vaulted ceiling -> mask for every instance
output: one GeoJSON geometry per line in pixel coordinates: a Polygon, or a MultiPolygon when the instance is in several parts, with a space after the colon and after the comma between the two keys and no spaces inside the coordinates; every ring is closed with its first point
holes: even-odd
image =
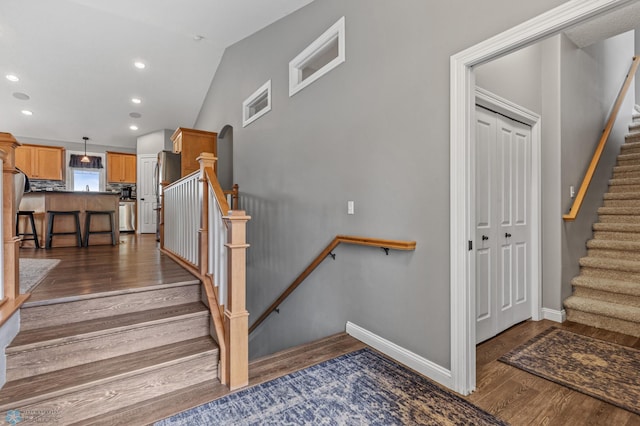
{"type": "Polygon", "coordinates": [[[9,132],[16,136],[81,143],[83,136],[88,136],[94,144],[115,146],[134,147],[138,136],[161,129],[193,126],[225,48],[307,4],[313,0],[8,0],[1,0],[0,8],[0,131],[9,132]],[[134,66],[134,61],[141,61],[146,67],[140,70],[134,66]],[[7,80],[6,75],[15,75],[20,79],[14,82],[7,80]],[[21,111],[29,111],[33,115],[26,115],[21,111]]]}

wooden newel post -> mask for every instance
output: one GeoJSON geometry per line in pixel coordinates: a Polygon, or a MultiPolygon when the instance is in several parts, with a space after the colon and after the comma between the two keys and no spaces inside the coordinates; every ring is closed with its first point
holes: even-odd
{"type": "Polygon", "coordinates": [[[3,207],[3,226],[4,263],[3,267],[4,279],[4,298],[11,300],[15,300],[19,295],[19,267],[18,263],[19,255],[19,240],[15,235],[16,212],[18,208],[15,204],[15,175],[18,173],[15,167],[15,148],[20,145],[14,137],[9,133],[0,132],[0,151],[4,152],[3,165],[3,207]]]}
{"type": "Polygon", "coordinates": [[[200,186],[201,184],[200,195],[202,208],[201,213],[199,235],[199,266],[198,264],[199,273],[203,276],[207,274],[208,262],[209,255],[208,252],[208,218],[209,214],[208,195],[208,184],[205,172],[207,168],[214,170],[217,159],[214,154],[203,152],[196,158],[200,165],[200,186]]]}
{"type": "Polygon", "coordinates": [[[232,211],[224,219],[227,225],[228,233],[228,275],[228,299],[225,308],[225,336],[228,367],[226,371],[226,382],[231,390],[248,385],[248,320],[249,314],[246,309],[246,250],[249,246],[246,242],[246,222],[251,219],[242,210],[232,211]]]}

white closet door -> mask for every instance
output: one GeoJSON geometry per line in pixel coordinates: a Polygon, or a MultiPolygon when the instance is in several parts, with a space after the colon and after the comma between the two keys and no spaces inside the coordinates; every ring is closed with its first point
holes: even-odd
{"type": "Polygon", "coordinates": [[[528,126],[477,106],[476,111],[476,302],[477,324],[476,329],[477,343],[487,339],[515,324],[531,317],[530,306],[530,230],[531,132],[528,126]]]}

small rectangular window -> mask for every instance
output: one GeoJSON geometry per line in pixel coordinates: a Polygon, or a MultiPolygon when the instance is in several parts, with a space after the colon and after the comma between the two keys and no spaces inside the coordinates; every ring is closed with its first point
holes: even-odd
{"type": "Polygon", "coordinates": [[[243,127],[245,127],[249,124],[265,114],[271,110],[271,80],[269,80],[243,102],[243,127]]]}
{"type": "Polygon", "coordinates": [[[289,95],[292,96],[296,93],[315,81],[342,63],[346,61],[345,44],[345,18],[343,17],[306,48],[289,63],[289,95]]]}

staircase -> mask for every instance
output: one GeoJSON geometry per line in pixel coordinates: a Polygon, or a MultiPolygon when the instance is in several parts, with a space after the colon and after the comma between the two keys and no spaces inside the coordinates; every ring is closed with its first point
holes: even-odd
{"type": "MultiPolygon", "coordinates": [[[[117,414],[168,394],[181,392],[188,388],[219,385],[217,378],[219,349],[210,335],[210,312],[201,301],[201,283],[194,281],[158,285],[122,291],[115,291],[37,303],[25,304],[21,312],[21,331],[7,349],[7,382],[0,392],[0,412],[19,410],[25,424],[94,424],[106,418],[117,419],[117,414]]],[[[127,424],[126,419],[113,423],[127,424]]]]}
{"type": "Polygon", "coordinates": [[[609,186],[609,192],[604,195],[604,206],[598,209],[599,221],[593,225],[594,234],[593,239],[587,242],[588,253],[586,257],[580,259],[581,273],[571,281],[575,292],[564,301],[567,320],[634,336],[640,337],[640,113],[635,113],[620,154],[609,186]]]}

